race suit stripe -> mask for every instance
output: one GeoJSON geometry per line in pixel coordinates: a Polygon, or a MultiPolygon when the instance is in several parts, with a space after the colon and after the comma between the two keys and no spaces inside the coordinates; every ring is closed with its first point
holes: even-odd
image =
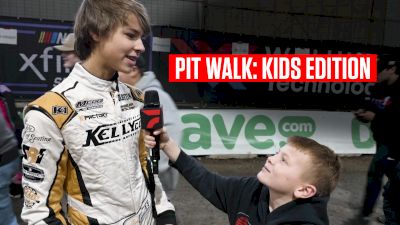
{"type": "Polygon", "coordinates": [[[69,224],[66,219],[62,211],[62,207],[60,203],[62,199],[64,193],[63,188],[66,175],[68,157],[66,148],[65,147],[57,163],[57,170],[47,198],[46,205],[49,209],[49,217],[43,220],[48,224],[53,224],[53,223],[66,225],[69,224]]]}
{"type": "Polygon", "coordinates": [[[70,216],[72,222],[73,220],[74,224],[85,225],[99,225],[99,222],[95,219],[88,216],[87,216],[76,209],[72,207],[68,207],[69,216],[70,216]]]}
{"type": "Polygon", "coordinates": [[[91,200],[89,193],[86,187],[84,182],[80,171],[78,166],[69,153],[69,173],[67,177],[67,186],[68,184],[67,190],[68,194],[74,198],[75,199],[80,201],[89,206],[93,206],[91,200]]]}
{"type": "Polygon", "coordinates": [[[87,217],[89,221],[89,224],[92,225],[99,225],[99,221],[98,223],[97,219],[92,218],[88,216],[87,217]]]}
{"type": "Polygon", "coordinates": [[[73,86],[69,88],[62,92],[61,93],[62,95],[66,94],[64,93],[75,88],[79,82],[75,82],[73,86]]]}

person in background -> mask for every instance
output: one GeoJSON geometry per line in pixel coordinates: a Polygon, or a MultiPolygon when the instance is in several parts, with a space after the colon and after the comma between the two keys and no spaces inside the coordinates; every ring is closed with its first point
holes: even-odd
{"type": "Polygon", "coordinates": [[[0,112],[0,219],[0,225],[18,225],[15,214],[13,210],[13,206],[9,194],[9,186],[11,182],[12,177],[16,174],[20,166],[19,152],[18,143],[13,131],[12,131],[3,115],[0,112]]]}
{"type": "Polygon", "coordinates": [[[5,117],[7,121],[7,124],[14,132],[20,146],[22,139],[21,135],[23,127],[23,123],[22,119],[19,114],[16,105],[16,103],[11,90],[5,85],[0,82],[0,98],[2,99],[3,103],[1,107],[2,107],[2,112],[5,117]]]}
{"type": "MultiPolygon", "coordinates": [[[[160,146],[169,158],[173,164],[192,186],[213,205],[227,214],[231,225],[251,224],[280,225],[286,224],[309,225],[328,225],[327,204],[331,193],[337,184],[341,167],[339,157],[329,148],[311,139],[303,137],[289,137],[288,142],[276,155],[268,157],[265,163],[256,177],[226,177],[210,172],[196,160],[184,153],[164,129],[153,131],[153,135],[160,135],[160,146]]],[[[144,131],[146,147],[151,148],[155,146],[155,139],[148,131],[144,131]]]]}
{"type": "Polygon", "coordinates": [[[400,144],[399,140],[400,136],[398,130],[400,126],[400,81],[399,77],[400,71],[400,62],[399,58],[392,55],[383,55],[379,57],[378,66],[378,82],[373,88],[366,108],[360,109],[355,113],[355,117],[360,121],[366,123],[370,123],[373,137],[376,142],[377,149],[368,172],[368,180],[362,214],[365,220],[371,214],[381,187],[383,174],[387,174],[388,182],[385,186],[383,195],[384,199],[383,211],[385,215],[385,219],[384,223],[388,225],[400,224],[400,197],[399,193],[400,187],[400,144]]]}
{"type": "MultiPolygon", "coordinates": [[[[129,85],[135,86],[135,87],[144,92],[150,90],[156,90],[159,95],[160,101],[163,111],[164,121],[164,125],[171,134],[171,137],[179,143],[180,143],[182,136],[180,121],[179,112],[174,101],[168,93],[163,88],[153,71],[146,71],[146,62],[142,56],[137,61],[136,65],[130,73],[119,72],[119,80],[129,85]]],[[[175,168],[169,166],[168,159],[164,152],[160,152],[159,173],[159,177],[169,199],[171,199],[178,183],[179,173],[175,168]]]]}
{"type": "Polygon", "coordinates": [[[61,55],[64,63],[63,64],[64,67],[67,68],[72,69],[76,63],[80,62],[81,61],[76,52],[74,48],[75,42],[75,37],[74,33],[69,33],[64,40],[63,40],[61,45],[59,45],[53,46],[53,47],[61,52],[61,55]]]}
{"type": "MultiPolygon", "coordinates": [[[[22,138],[23,122],[21,118],[18,113],[18,111],[16,107],[14,98],[10,89],[5,85],[0,83],[0,110],[2,114],[6,121],[7,126],[13,131],[17,140],[17,145],[21,147],[22,138]]],[[[22,172],[20,167],[15,175],[12,179],[9,188],[9,195],[14,198],[20,198],[23,196],[22,183],[21,185],[22,177],[22,172]]]]}

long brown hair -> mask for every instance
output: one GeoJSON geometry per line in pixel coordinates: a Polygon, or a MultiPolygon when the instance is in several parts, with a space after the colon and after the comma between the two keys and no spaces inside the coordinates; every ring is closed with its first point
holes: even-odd
{"type": "Polygon", "coordinates": [[[124,25],[128,17],[133,14],[138,20],[144,36],[150,33],[150,24],[147,12],[144,6],[140,3],[134,0],[84,0],[81,5],[76,15],[74,29],[75,37],[76,35],[75,49],[79,58],[83,60],[87,59],[92,52],[95,46],[95,42],[93,39],[92,34],[96,34],[100,37],[106,38],[113,32],[114,32],[118,25],[124,25]]]}

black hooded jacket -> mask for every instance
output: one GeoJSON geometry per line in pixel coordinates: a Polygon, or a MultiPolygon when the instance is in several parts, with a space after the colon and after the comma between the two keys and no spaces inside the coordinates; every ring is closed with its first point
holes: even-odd
{"type": "Polygon", "coordinates": [[[371,93],[371,97],[369,101],[370,105],[368,109],[374,112],[375,116],[371,123],[371,129],[373,133],[373,137],[378,144],[383,144],[389,146],[390,148],[389,156],[396,159],[400,160],[400,145],[399,138],[400,136],[398,130],[400,126],[400,77],[393,84],[389,85],[382,83],[378,83],[372,88],[371,93]]]}
{"type": "Polygon", "coordinates": [[[230,224],[235,225],[325,225],[329,224],[327,213],[327,207],[328,197],[314,197],[307,199],[295,200],[279,207],[273,211],[269,213],[269,189],[258,181],[257,177],[225,177],[210,172],[205,168],[196,160],[186,154],[182,151],[173,166],[178,169],[188,182],[196,189],[210,202],[216,207],[228,214],[230,224]]]}

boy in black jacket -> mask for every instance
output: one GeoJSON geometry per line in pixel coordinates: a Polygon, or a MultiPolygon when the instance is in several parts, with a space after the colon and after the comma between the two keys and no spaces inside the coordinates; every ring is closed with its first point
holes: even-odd
{"type": "MultiPolygon", "coordinates": [[[[193,158],[185,154],[174,141],[170,138],[164,129],[154,131],[154,135],[160,135],[160,145],[173,164],[188,181],[195,188],[209,201],[216,207],[228,214],[230,224],[235,225],[261,224],[276,225],[324,225],[329,224],[327,213],[327,204],[330,194],[337,184],[340,168],[339,157],[327,147],[307,138],[301,137],[290,137],[287,144],[275,155],[268,157],[265,164],[256,177],[225,177],[209,172],[198,162],[193,158]]],[[[146,147],[151,148],[155,146],[155,139],[146,132],[145,141],[146,147]]]]}

